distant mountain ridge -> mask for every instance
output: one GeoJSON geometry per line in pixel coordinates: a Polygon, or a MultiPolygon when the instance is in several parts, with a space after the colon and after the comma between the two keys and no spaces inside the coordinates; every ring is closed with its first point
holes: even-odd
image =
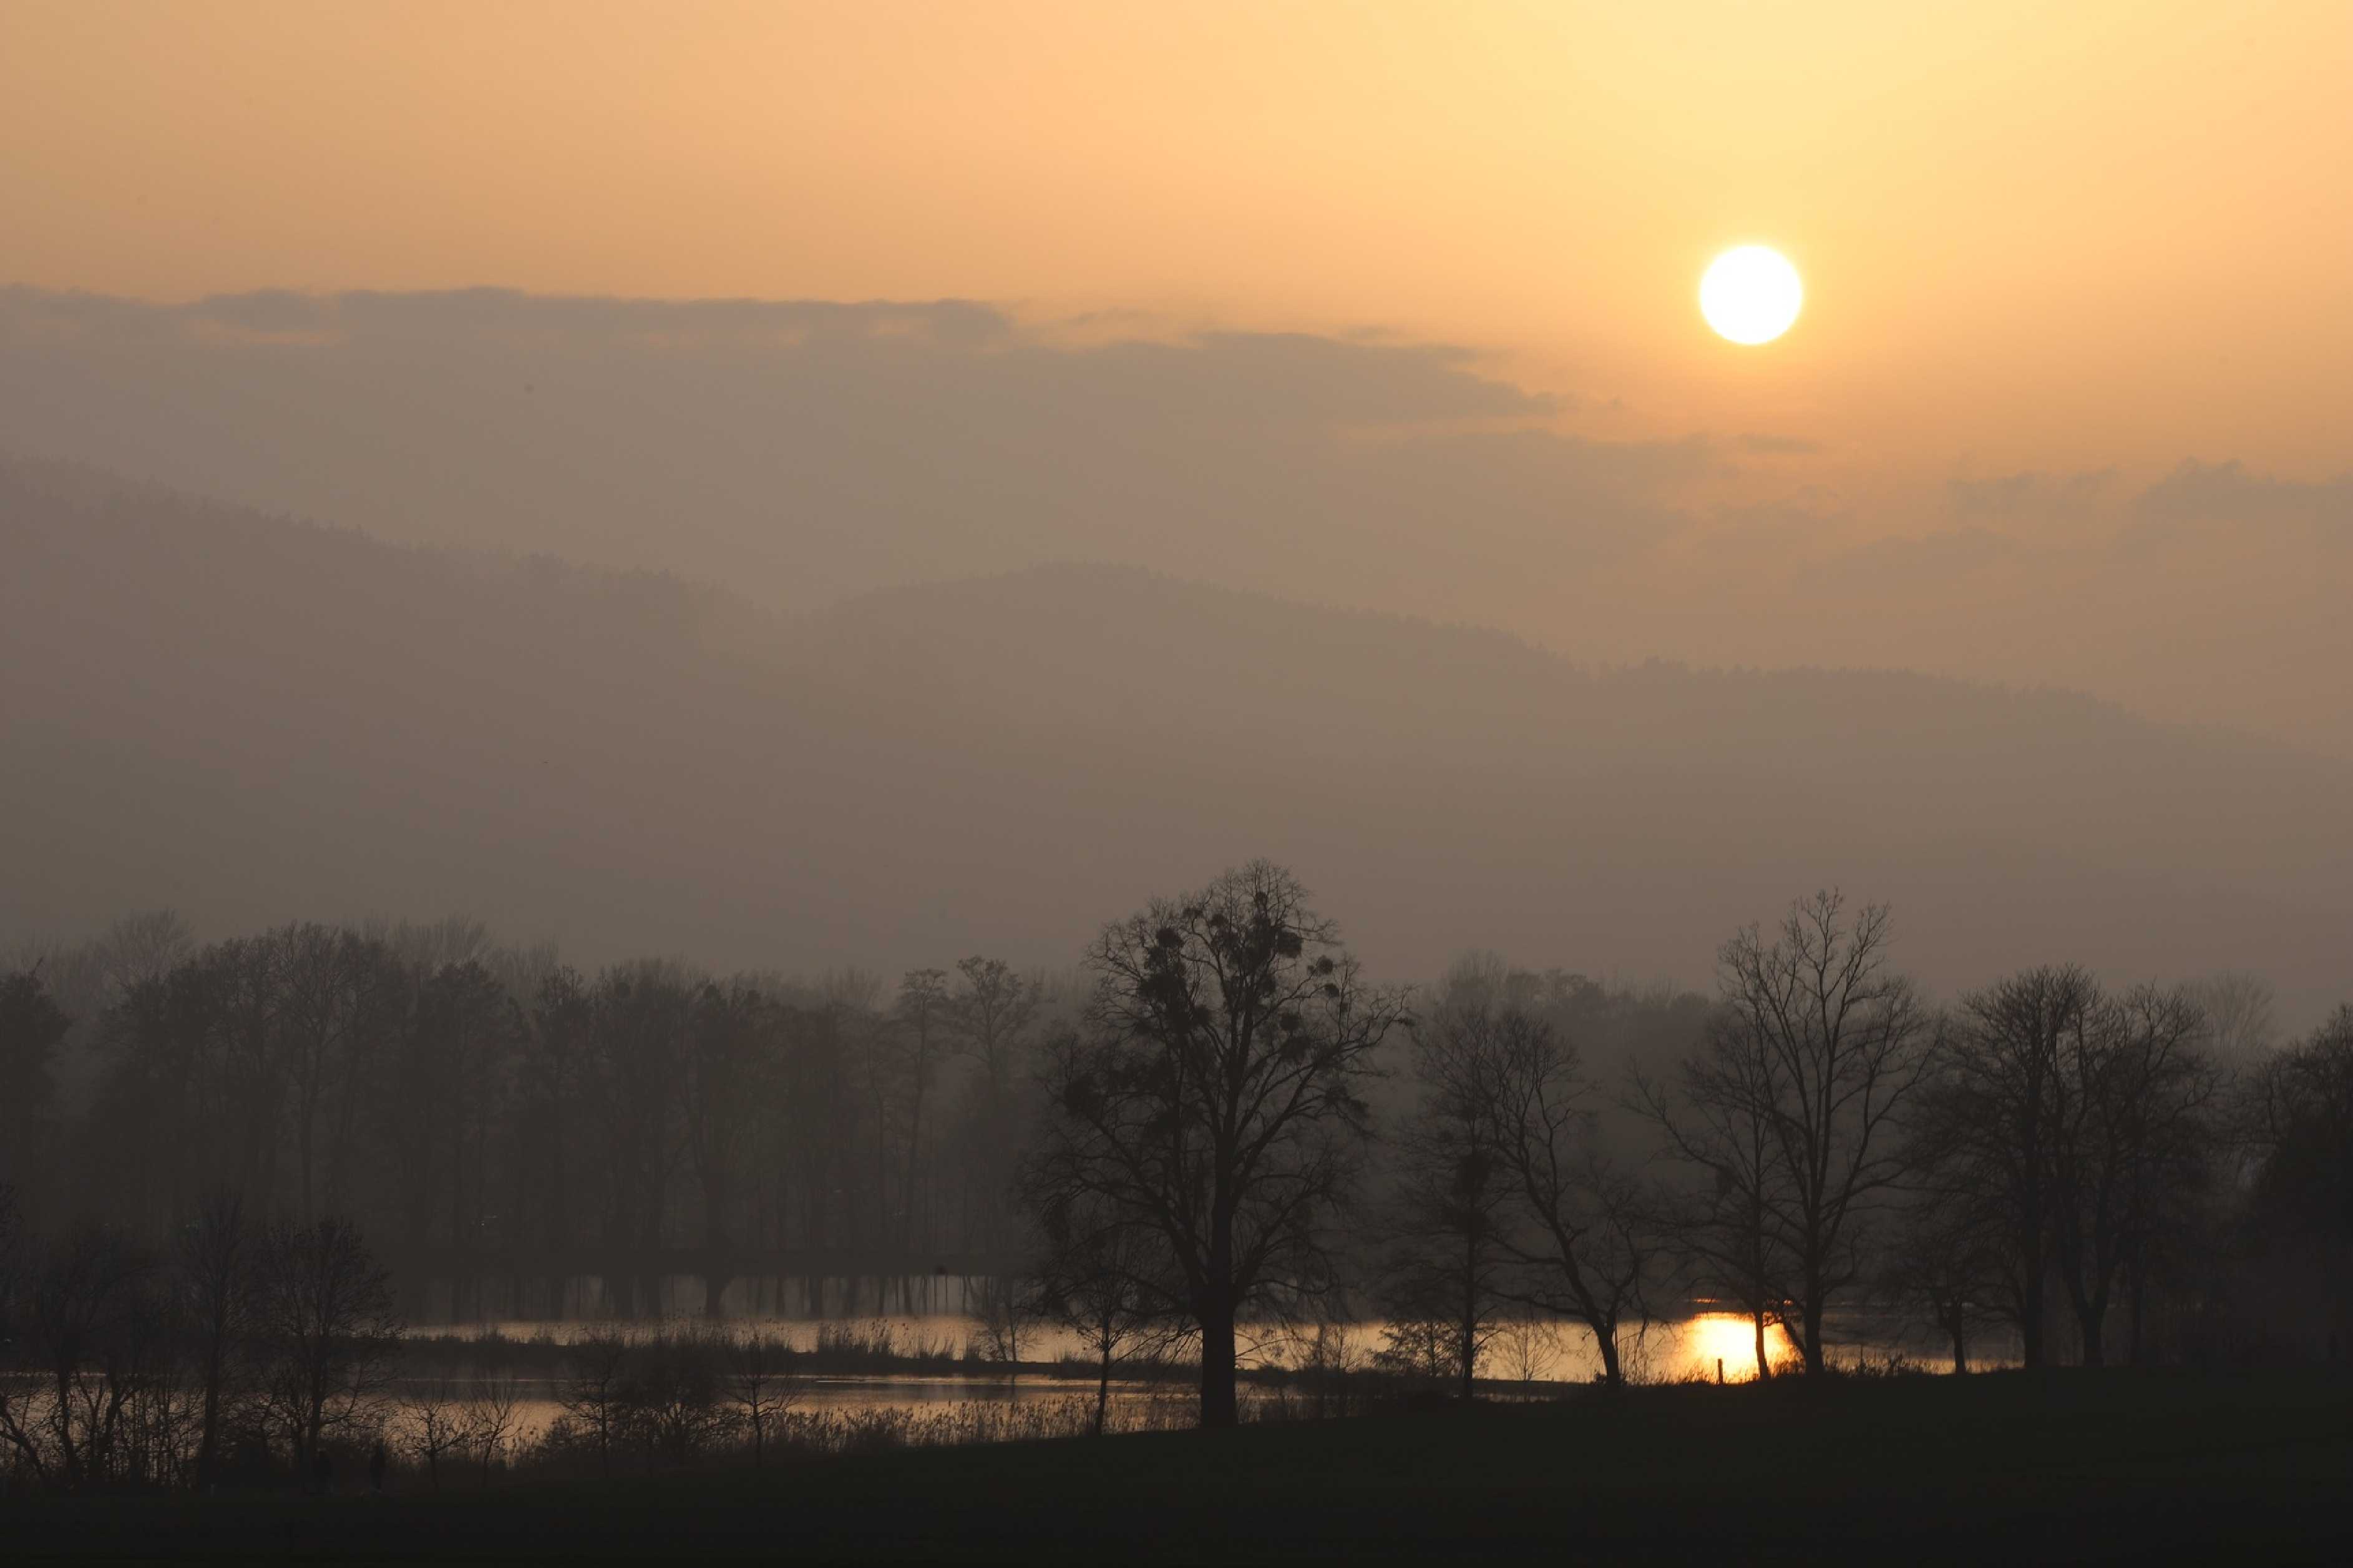
{"type": "Polygon", "coordinates": [[[2123,978],[2249,966],[2276,978],[2292,1010],[2315,1010],[2353,984],[2353,769],[2253,740],[2165,729],[2074,693],[2000,689],[1897,672],[1581,669],[1501,634],[1302,605],[1113,566],[1060,566],[874,594],[788,621],[673,579],[390,545],[359,535],[19,467],[0,469],[0,818],[11,826],[0,930],[81,927],[131,906],[174,903],[211,933],[303,916],[474,912],[519,936],[554,935],[584,960],[669,950],[717,964],[901,966],[983,951],[1065,964],[1102,920],[1258,853],[1293,864],[1380,969],[1428,975],[1466,946],[1499,947],[1522,963],[1701,979],[1721,938],[1820,884],[1896,902],[1904,962],[1947,986],[2043,959],[2081,959],[2123,978]]]}

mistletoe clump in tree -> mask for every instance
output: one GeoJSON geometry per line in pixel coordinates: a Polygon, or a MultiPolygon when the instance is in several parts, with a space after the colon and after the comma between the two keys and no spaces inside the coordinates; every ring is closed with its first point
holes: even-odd
{"type": "Polygon", "coordinates": [[[1201,1342],[1201,1420],[1206,1426],[1236,1422],[1236,1321],[1253,1308],[1279,1309],[1329,1287],[1332,1220],[1350,1194],[1368,1113],[1357,1089],[1383,1037],[1404,1017],[1402,994],[1369,987],[1330,922],[1309,908],[1304,889],[1284,869],[1261,860],[1228,873],[1198,893],[1160,900],[1104,930],[1087,957],[1095,987],[1082,1026],[1050,1052],[1050,1117],[1027,1185],[1050,1237],[1076,1208],[1101,1216],[1088,1226],[1092,1249],[1122,1257],[1132,1279],[1155,1283],[1168,1315],[1189,1322],[1201,1342]]]}

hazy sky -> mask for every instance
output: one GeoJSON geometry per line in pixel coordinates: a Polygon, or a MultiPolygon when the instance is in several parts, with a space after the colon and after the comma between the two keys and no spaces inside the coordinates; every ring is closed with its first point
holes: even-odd
{"type": "Polygon", "coordinates": [[[0,0],[0,282],[31,286],[0,307],[0,449],[82,460],[405,537],[457,538],[717,575],[775,599],[1068,556],[1136,561],[1220,582],[1500,625],[1582,657],[1894,665],[2084,686],[2164,717],[2224,721],[2352,750],[2353,578],[2353,5],[2140,1],[1255,5],[137,4],[0,0]],[[1740,349],[1707,332],[1694,298],[1706,259],[1742,240],[1780,247],[1806,276],[1807,311],[1780,342],[1740,349]],[[744,308],[684,319],[616,300],[975,300],[972,310],[817,318],[744,308]],[[582,298],[568,305],[325,298],[483,286],[582,298]],[[202,301],[275,287],[317,301],[202,301]],[[169,309],[67,304],[72,289],[169,309]]]}
{"type": "Polygon", "coordinates": [[[676,297],[986,299],[1052,317],[1112,309],[1256,327],[1369,328],[1474,343],[1582,405],[1568,417],[1598,434],[1765,430],[1823,442],[1825,472],[1905,464],[2080,468],[2231,457],[2316,478],[2345,463],[2341,397],[2353,355],[2353,6],[2151,0],[2039,0],[1312,5],[491,3],[7,1],[0,9],[0,189],[10,281],[171,300],[263,286],[415,289],[492,284],[544,291],[676,297]],[[1742,238],[1785,248],[1812,291],[1801,329],[1769,353],[1736,351],[1704,332],[1691,296],[1706,258],[1742,238]]]}

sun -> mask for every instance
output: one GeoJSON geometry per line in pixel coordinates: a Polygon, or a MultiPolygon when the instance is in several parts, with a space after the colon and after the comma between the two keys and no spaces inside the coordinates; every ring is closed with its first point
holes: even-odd
{"type": "Polygon", "coordinates": [[[1721,254],[1708,268],[1700,284],[1700,310],[1710,326],[1725,339],[1754,346],[1780,337],[1796,320],[1803,301],[1803,287],[1796,268],[1776,250],[1759,245],[1744,245],[1721,254]]]}

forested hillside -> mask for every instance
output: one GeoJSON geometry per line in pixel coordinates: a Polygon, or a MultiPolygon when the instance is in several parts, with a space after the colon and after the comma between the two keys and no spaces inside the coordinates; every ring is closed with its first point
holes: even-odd
{"type": "Polygon", "coordinates": [[[1076,565],[874,595],[794,621],[677,580],[385,545],[359,534],[130,490],[68,471],[19,467],[0,479],[0,804],[12,832],[0,926],[71,933],[130,909],[174,906],[207,936],[312,917],[471,915],[588,962],[671,950],[719,966],[902,968],[983,951],[1059,967],[1106,917],[1261,852],[1293,865],[1379,973],[1429,976],[1466,947],[1495,948],[1525,963],[1702,981],[1725,934],[1826,883],[1894,904],[1902,962],[1942,987],[2063,953],[2120,976],[2256,969],[2277,981],[2291,1021],[2315,1018],[2341,988],[2342,933],[2353,921],[2353,822],[2345,768],[2245,738],[2168,731],[2092,700],[1879,672],[1580,669],[1497,635],[1213,590],[1141,572],[1076,565]]]}

